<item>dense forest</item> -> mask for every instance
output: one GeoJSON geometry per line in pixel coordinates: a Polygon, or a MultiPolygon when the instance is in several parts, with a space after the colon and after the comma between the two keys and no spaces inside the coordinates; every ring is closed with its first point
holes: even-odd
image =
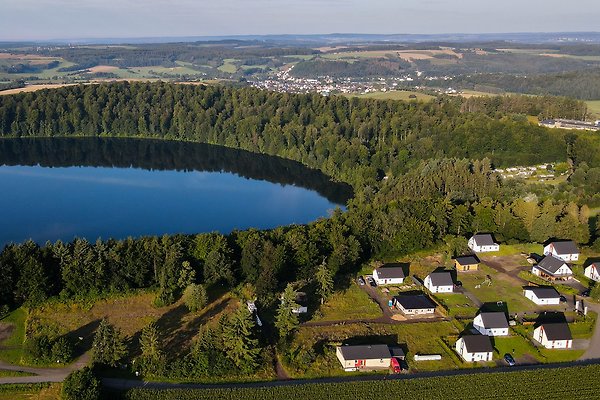
{"type": "MultiPolygon", "coordinates": [[[[540,127],[523,117],[532,110],[561,110],[551,103],[566,104],[564,99],[530,98],[518,101],[508,97],[467,101],[455,98],[440,98],[428,103],[380,101],[266,92],[253,89],[149,83],[118,83],[107,85],[72,86],[60,89],[0,97],[0,136],[5,138],[43,136],[134,136],[216,144],[293,159],[353,185],[355,192],[346,212],[338,210],[329,217],[303,226],[292,225],[267,231],[249,230],[227,234],[211,233],[90,242],[84,239],[40,245],[32,242],[7,245],[0,254],[0,304],[37,306],[50,298],[84,300],[146,287],[156,291],[155,306],[169,305],[186,295],[202,299],[202,287],[251,288],[261,307],[274,311],[281,292],[292,282],[304,282],[310,291],[323,300],[331,293],[333,282],[355,273],[363,261],[373,257],[395,256],[434,247],[452,256],[465,252],[466,237],[475,232],[492,231],[502,243],[530,241],[543,242],[554,236],[600,247],[600,226],[591,224],[588,203],[596,193],[584,193],[600,171],[598,140],[586,135],[540,127]],[[553,161],[568,163],[572,179],[562,197],[521,183],[501,181],[493,166],[528,165],[553,161]]],[[[252,332],[243,309],[204,333],[193,348],[181,350],[185,353],[164,355],[145,365],[146,373],[161,376],[194,378],[238,373],[241,365],[251,371],[266,363],[258,359],[273,353],[254,351],[270,343],[242,343],[249,349],[237,358],[222,350],[237,344],[224,340],[237,330],[252,332]]],[[[61,350],[56,334],[30,324],[28,341],[61,350]]],[[[282,338],[286,335],[282,324],[276,326],[282,338]]],[[[142,337],[153,337],[152,327],[142,337]]],[[[101,151],[119,151],[109,145],[101,151]]],[[[574,102],[572,112],[581,111],[574,102]]]]}

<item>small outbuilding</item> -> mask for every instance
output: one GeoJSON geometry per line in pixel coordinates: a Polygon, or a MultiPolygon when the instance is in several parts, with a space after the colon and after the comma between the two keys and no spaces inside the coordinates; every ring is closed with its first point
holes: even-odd
{"type": "Polygon", "coordinates": [[[476,255],[464,255],[466,256],[455,257],[455,267],[458,272],[477,271],[479,266],[480,260],[476,255]]]}
{"type": "Polygon", "coordinates": [[[591,264],[585,268],[584,273],[584,274],[587,278],[597,282],[600,282],[600,262],[596,262],[591,264]]]}
{"type": "Polygon", "coordinates": [[[493,355],[493,348],[489,336],[479,335],[471,335],[467,336],[464,336],[458,339],[455,346],[457,353],[467,362],[471,362],[484,361],[482,362],[492,361],[493,355]]]}
{"type": "Polygon", "coordinates": [[[379,268],[373,270],[373,278],[378,285],[403,284],[405,277],[404,267],[400,264],[387,264],[379,268]]]}
{"type": "Polygon", "coordinates": [[[476,234],[469,239],[468,243],[468,247],[473,251],[477,253],[499,251],[500,248],[498,243],[495,242],[491,234],[476,234]]]}
{"type": "Polygon", "coordinates": [[[558,258],[550,254],[543,257],[538,264],[533,266],[531,271],[534,275],[551,280],[568,280],[572,278],[573,274],[571,269],[563,259],[558,258]]]}
{"type": "Polygon", "coordinates": [[[473,327],[483,335],[490,336],[507,336],[509,333],[509,325],[506,316],[503,312],[482,312],[476,316],[473,322],[473,327]]]}
{"type": "Polygon", "coordinates": [[[433,293],[453,293],[454,284],[450,271],[443,271],[441,272],[433,272],[426,277],[424,281],[424,286],[433,293]]]}
{"type": "Polygon", "coordinates": [[[345,345],[337,347],[336,352],[337,357],[345,371],[367,371],[388,369],[391,364],[391,352],[388,346],[384,344],[374,344],[370,345],[345,345]]]}
{"type": "Polygon", "coordinates": [[[554,287],[528,287],[524,289],[524,296],[538,305],[556,305],[560,304],[560,295],[554,287]]]}
{"type": "Polygon", "coordinates": [[[579,257],[579,250],[574,242],[569,240],[570,241],[554,241],[550,243],[544,247],[544,255],[552,255],[566,262],[571,262],[578,261],[579,257]]]}
{"type": "Polygon", "coordinates": [[[572,335],[567,323],[564,322],[560,323],[547,323],[539,325],[538,327],[534,329],[533,338],[543,346],[548,349],[568,349],[572,348],[572,335]]]}
{"type": "Polygon", "coordinates": [[[408,315],[428,315],[435,314],[436,304],[432,301],[425,295],[402,295],[394,297],[393,302],[397,309],[399,309],[403,314],[408,315]]]}

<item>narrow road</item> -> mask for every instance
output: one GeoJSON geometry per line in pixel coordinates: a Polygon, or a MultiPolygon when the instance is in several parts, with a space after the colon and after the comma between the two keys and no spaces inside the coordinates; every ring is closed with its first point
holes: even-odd
{"type": "MultiPolygon", "coordinates": [[[[600,359],[600,320],[597,320],[595,325],[593,334],[589,342],[589,345],[586,351],[580,359],[581,361],[585,360],[600,359]]],[[[592,303],[584,299],[584,304],[587,305],[588,309],[593,311],[597,313],[600,318],[600,305],[598,304],[592,303]]]]}
{"type": "Polygon", "coordinates": [[[32,383],[55,382],[61,382],[72,372],[84,368],[89,362],[89,353],[86,353],[73,363],[64,367],[48,368],[27,367],[10,364],[0,361],[0,369],[2,370],[19,371],[34,374],[30,376],[12,377],[4,377],[0,378],[0,384],[32,383]]]}

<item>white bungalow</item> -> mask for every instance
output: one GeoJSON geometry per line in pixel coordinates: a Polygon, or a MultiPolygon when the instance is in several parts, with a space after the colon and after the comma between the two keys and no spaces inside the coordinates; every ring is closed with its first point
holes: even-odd
{"type": "Polygon", "coordinates": [[[560,295],[555,288],[551,287],[528,287],[524,289],[524,296],[538,305],[556,305],[560,304],[560,295]]]}
{"type": "Polygon", "coordinates": [[[540,260],[538,264],[533,266],[531,271],[534,275],[538,276],[552,280],[568,280],[572,278],[573,274],[571,269],[563,259],[558,258],[553,255],[549,254],[540,260]]]}
{"type": "Polygon", "coordinates": [[[547,349],[568,349],[572,348],[572,342],[573,342],[571,333],[567,323],[546,323],[548,324],[543,324],[534,329],[533,338],[547,349]]]}
{"type": "Polygon", "coordinates": [[[394,297],[393,302],[396,308],[400,310],[403,314],[408,315],[431,315],[435,313],[436,304],[432,302],[429,298],[424,295],[403,295],[394,297]]]}
{"type": "Polygon", "coordinates": [[[452,273],[445,271],[441,272],[433,272],[426,277],[424,281],[424,286],[433,293],[452,293],[454,285],[451,274],[452,273]]]}
{"type": "Polygon", "coordinates": [[[345,371],[364,371],[388,369],[391,364],[391,352],[388,346],[384,344],[376,344],[372,345],[346,345],[337,347],[336,352],[337,357],[345,371]]]}
{"type": "Polygon", "coordinates": [[[373,278],[378,285],[402,284],[404,280],[405,276],[403,267],[399,264],[388,264],[373,270],[373,278]]]}
{"type": "Polygon", "coordinates": [[[477,234],[470,238],[468,242],[468,246],[472,251],[480,253],[483,252],[490,252],[499,251],[499,244],[495,243],[491,234],[477,234]]]}
{"type": "Polygon", "coordinates": [[[464,336],[458,339],[455,346],[457,353],[467,362],[488,361],[492,361],[493,355],[493,348],[489,336],[479,335],[472,335],[468,336],[464,336]]]}
{"type": "Polygon", "coordinates": [[[576,245],[573,241],[555,241],[550,243],[544,247],[544,255],[552,255],[566,262],[578,261],[579,255],[579,251],[576,245]]]}
{"type": "Polygon", "coordinates": [[[507,336],[509,333],[509,325],[506,316],[503,312],[483,312],[476,316],[473,322],[473,327],[483,335],[490,336],[507,336]]]}
{"type": "Polygon", "coordinates": [[[600,262],[596,262],[596,263],[591,264],[587,267],[586,267],[584,271],[584,275],[588,278],[597,282],[600,282],[600,262]]]}

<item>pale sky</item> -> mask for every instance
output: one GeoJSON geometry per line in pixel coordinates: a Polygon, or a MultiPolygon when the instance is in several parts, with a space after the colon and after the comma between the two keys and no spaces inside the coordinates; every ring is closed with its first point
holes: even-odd
{"type": "Polygon", "coordinates": [[[256,34],[367,33],[417,33],[424,34],[447,33],[478,33],[600,31],[600,0],[334,0],[78,0],[0,0],[0,41],[90,38],[205,36],[256,34]]]}

